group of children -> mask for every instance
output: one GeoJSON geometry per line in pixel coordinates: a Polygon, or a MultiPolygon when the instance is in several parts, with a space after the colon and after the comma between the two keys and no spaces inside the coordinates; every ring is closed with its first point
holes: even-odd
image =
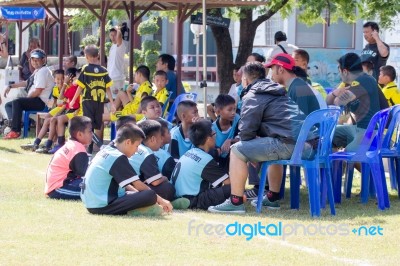
{"type": "MultiPolygon", "coordinates": [[[[56,132],[59,147],[65,142],[64,133],[66,121],[70,120],[69,132],[71,139],[58,149],[50,163],[47,173],[45,194],[50,198],[63,199],[81,199],[90,213],[119,215],[128,213],[132,215],[145,213],[158,214],[176,209],[190,208],[207,210],[211,206],[220,204],[230,197],[229,162],[230,147],[237,141],[239,116],[237,110],[242,93],[239,98],[238,91],[243,89],[240,77],[235,70],[234,96],[222,94],[217,97],[213,109],[215,116],[214,122],[200,118],[196,103],[189,100],[178,103],[177,113],[180,123],[174,127],[163,118],[162,106],[168,103],[168,91],[164,88],[168,81],[166,73],[158,70],[154,75],[155,91],[151,88],[149,69],[145,66],[138,67],[135,74],[135,82],[139,85],[133,97],[133,85],[128,86],[127,91],[120,91],[115,99],[111,98],[110,87],[112,82],[108,76],[106,70],[97,64],[98,49],[94,47],[86,47],[85,54],[88,62],[74,84],[74,75],[67,71],[68,78],[64,84],[58,80],[57,85],[60,89],[60,100],[67,99],[61,108],[48,114],[45,125],[50,127],[49,138],[44,149],[49,150],[56,132]],[[116,122],[117,133],[115,138],[108,146],[103,146],[88,166],[88,156],[84,146],[89,146],[88,152],[91,153],[96,134],[92,130],[100,130],[106,120],[116,122]],[[104,114],[104,105],[107,94],[111,108],[111,114],[104,114]]],[[[394,87],[395,72],[385,66],[381,71],[380,83],[384,84],[387,97],[394,87]]],[[[47,130],[43,129],[33,145],[36,149],[47,130]]],[[[392,101],[396,104],[397,98],[390,93],[392,101]]],[[[101,146],[102,142],[98,140],[97,144],[101,146]]]]}
{"type": "Polygon", "coordinates": [[[60,149],[55,154],[49,165],[46,180],[46,195],[51,198],[62,199],[81,199],[89,212],[96,214],[159,214],[176,209],[190,208],[207,210],[209,206],[213,206],[224,202],[230,195],[229,177],[227,170],[230,143],[235,142],[238,118],[235,101],[230,95],[219,95],[216,100],[216,108],[219,118],[213,123],[199,117],[196,102],[183,101],[178,106],[177,114],[182,124],[171,129],[171,124],[160,116],[160,104],[154,96],[147,96],[143,98],[140,105],[144,118],[137,123],[134,116],[120,116],[116,122],[117,134],[112,142],[101,149],[87,166],[88,158],[83,146],[91,143],[92,131],[92,123],[87,123],[91,120],[84,116],[78,116],[71,119],[69,128],[71,139],[60,149]]]}

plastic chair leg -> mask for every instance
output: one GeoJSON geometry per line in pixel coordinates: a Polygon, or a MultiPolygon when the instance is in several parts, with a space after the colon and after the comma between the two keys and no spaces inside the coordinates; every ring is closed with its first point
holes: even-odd
{"type": "Polygon", "coordinates": [[[325,174],[324,173],[325,180],[327,197],[330,205],[331,215],[336,215],[334,198],[332,180],[332,172],[330,168],[324,168],[323,170],[325,174]]]}
{"type": "Polygon", "coordinates": [[[385,173],[382,159],[380,157],[379,161],[380,165],[381,179],[382,185],[383,196],[385,207],[386,208],[390,208],[390,204],[388,190],[385,173]]]}
{"type": "Polygon", "coordinates": [[[115,122],[111,122],[110,131],[110,141],[114,140],[116,136],[116,129],[115,122]]]}
{"type": "Polygon", "coordinates": [[[375,162],[369,164],[371,171],[372,177],[374,182],[376,192],[376,196],[378,204],[378,208],[381,210],[383,210],[385,209],[385,205],[383,193],[382,180],[381,174],[380,163],[379,162],[375,162]]]}
{"type": "Polygon", "coordinates": [[[320,199],[321,203],[321,208],[324,209],[326,208],[327,190],[326,173],[326,168],[321,168],[319,172],[320,174],[320,188],[321,197],[320,199]]]}
{"type": "MultiPolygon", "coordinates": [[[[283,165],[282,184],[281,182],[280,193],[280,199],[284,199],[285,191],[286,178],[286,174],[287,166],[285,165],[283,165]]],[[[291,172],[290,174],[290,184],[291,184],[291,178],[292,180],[291,172]]],[[[291,189],[291,185],[290,185],[290,189],[291,189]]]]}
{"type": "Polygon", "coordinates": [[[318,168],[314,168],[310,166],[305,166],[305,170],[307,173],[308,183],[309,193],[310,213],[312,217],[315,216],[319,217],[320,215],[320,189],[318,177],[318,168]]]}
{"type": "Polygon", "coordinates": [[[30,121],[29,120],[29,112],[25,111],[24,110],[23,125],[23,138],[27,138],[28,137],[29,125],[30,121]]]}
{"type": "Polygon", "coordinates": [[[256,210],[258,214],[259,213],[261,212],[261,208],[264,192],[267,176],[267,171],[268,165],[265,163],[263,163],[261,167],[261,174],[260,179],[258,197],[257,202],[257,206],[256,210]]]}
{"type": "Polygon", "coordinates": [[[345,189],[346,198],[351,198],[351,191],[353,179],[354,173],[354,163],[348,162],[346,168],[345,187],[344,185],[345,189]]]}
{"type": "Polygon", "coordinates": [[[342,176],[342,161],[340,161],[336,160],[338,161],[333,161],[333,165],[332,169],[333,173],[333,183],[334,195],[335,203],[341,203],[341,194],[342,176]]]}
{"type": "Polygon", "coordinates": [[[390,179],[391,189],[397,189],[397,184],[396,167],[395,158],[387,158],[388,160],[389,169],[390,179]]]}
{"type": "Polygon", "coordinates": [[[400,160],[397,158],[395,158],[396,172],[397,188],[398,194],[399,200],[400,198],[400,160]]]}
{"type": "Polygon", "coordinates": [[[368,202],[368,196],[370,184],[370,167],[368,164],[364,163],[362,163],[361,184],[361,203],[365,203],[364,204],[368,202]]]}
{"type": "Polygon", "coordinates": [[[292,166],[290,166],[290,199],[291,209],[299,209],[300,195],[300,186],[301,180],[300,171],[300,167],[292,166]]]}

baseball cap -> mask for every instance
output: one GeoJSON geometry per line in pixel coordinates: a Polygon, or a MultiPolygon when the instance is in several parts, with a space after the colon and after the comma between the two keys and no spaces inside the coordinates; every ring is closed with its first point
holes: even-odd
{"type": "Polygon", "coordinates": [[[36,49],[32,51],[30,57],[33,58],[44,58],[46,57],[46,53],[42,50],[38,49],[36,49]]]}
{"type": "Polygon", "coordinates": [[[273,58],[269,63],[265,65],[266,68],[270,68],[274,65],[278,65],[288,70],[293,70],[293,69],[295,66],[295,62],[292,56],[288,54],[284,53],[280,53],[273,57],[273,58]]]}

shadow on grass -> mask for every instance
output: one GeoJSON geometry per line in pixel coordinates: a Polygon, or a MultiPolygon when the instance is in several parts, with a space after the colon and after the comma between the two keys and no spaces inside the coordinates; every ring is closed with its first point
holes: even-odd
{"type": "Polygon", "coordinates": [[[260,214],[256,213],[255,208],[250,205],[251,204],[246,203],[246,216],[270,217],[275,219],[309,221],[312,220],[330,221],[337,222],[345,220],[353,220],[359,224],[364,224],[364,218],[370,220],[372,217],[373,223],[386,224],[386,217],[395,216],[400,215],[400,201],[397,195],[391,194],[389,191],[390,204],[390,208],[383,211],[379,210],[377,206],[377,202],[375,198],[369,198],[368,203],[366,204],[361,204],[359,195],[352,194],[348,200],[343,194],[341,204],[335,204],[336,216],[331,216],[329,203],[327,202],[325,209],[321,209],[321,217],[311,217],[310,214],[308,192],[306,189],[301,189],[300,198],[300,210],[290,209],[290,193],[289,189],[286,189],[285,194],[285,198],[281,200],[281,206],[280,210],[270,210],[263,208],[260,214]]]}
{"type": "Polygon", "coordinates": [[[6,147],[0,146],[0,151],[3,151],[11,153],[21,154],[20,152],[12,148],[8,148],[6,147]]]}

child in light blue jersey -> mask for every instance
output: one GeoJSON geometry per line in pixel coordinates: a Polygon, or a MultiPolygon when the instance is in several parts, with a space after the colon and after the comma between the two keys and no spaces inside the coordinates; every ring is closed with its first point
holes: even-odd
{"type": "Polygon", "coordinates": [[[189,132],[189,137],[192,142],[194,147],[185,153],[178,162],[173,172],[171,180],[175,187],[177,197],[183,197],[190,200],[190,204],[189,208],[200,209],[206,210],[210,206],[217,203],[223,203],[230,195],[230,183],[228,174],[223,169],[219,167],[217,163],[208,152],[215,147],[215,138],[216,132],[213,131],[211,122],[207,120],[201,120],[191,125],[189,132]]]}
{"type": "Polygon", "coordinates": [[[187,151],[193,147],[192,143],[189,138],[188,132],[190,127],[199,117],[197,106],[195,102],[189,100],[185,100],[178,104],[177,112],[178,116],[181,121],[181,125],[175,129],[173,131],[171,135],[171,142],[169,146],[169,151],[172,157],[177,160],[187,151]]]}
{"type": "Polygon", "coordinates": [[[229,95],[223,94],[219,94],[215,101],[215,107],[217,118],[212,125],[212,129],[216,132],[216,146],[219,155],[217,160],[220,166],[228,172],[229,170],[229,158],[230,146],[239,140],[235,138],[238,133],[238,124],[240,117],[236,112],[236,106],[235,99],[229,95]]]}
{"type": "MultiPolygon", "coordinates": [[[[176,164],[176,162],[169,152],[161,148],[159,150],[154,152],[155,155],[157,160],[158,167],[160,172],[170,180],[172,173],[173,170],[176,164]]],[[[170,143],[171,139],[171,135],[168,128],[168,124],[165,120],[161,119],[157,119],[157,120],[161,125],[161,129],[162,147],[167,144],[170,143]]]]}

